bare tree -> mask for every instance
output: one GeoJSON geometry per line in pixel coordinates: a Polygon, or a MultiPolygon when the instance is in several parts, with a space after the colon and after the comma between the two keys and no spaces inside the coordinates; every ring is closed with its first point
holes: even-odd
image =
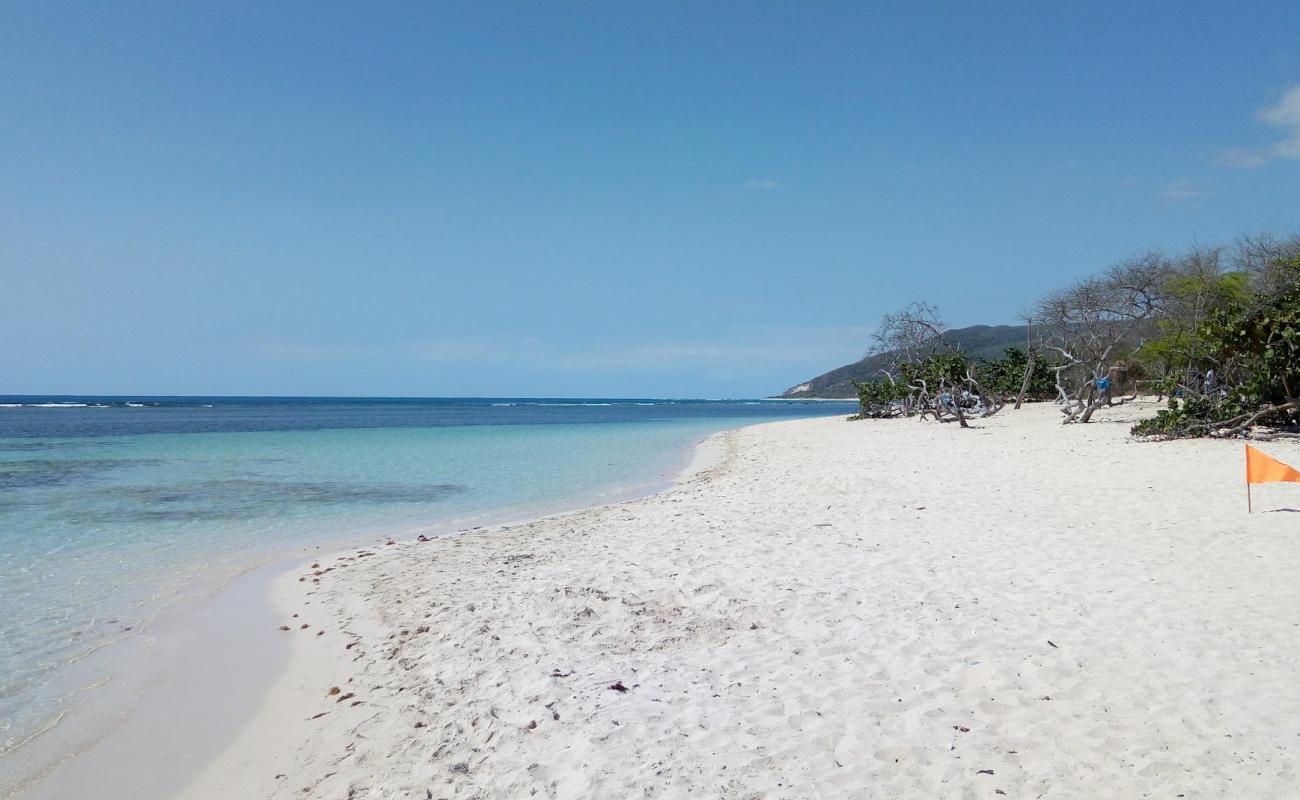
{"type": "Polygon", "coordinates": [[[917,302],[898,312],[886,315],[877,329],[872,355],[887,354],[891,359],[884,378],[898,390],[900,412],[905,415],[918,414],[922,419],[931,418],[941,422],[956,421],[962,428],[969,427],[968,416],[990,416],[1006,405],[1001,397],[983,387],[969,358],[944,335],[948,328],[933,305],[917,302]]]}
{"type": "Polygon", "coordinates": [[[944,336],[947,326],[939,315],[937,307],[927,303],[918,301],[897,312],[884,315],[873,336],[874,342],[869,355],[887,354],[892,357],[892,366],[896,368],[899,364],[918,361],[927,355],[949,348],[944,336]]]}
{"type": "Polygon", "coordinates": [[[1280,238],[1270,233],[1238,236],[1232,251],[1233,268],[1251,274],[1251,281],[1256,290],[1267,294],[1282,290],[1295,278],[1282,266],[1300,255],[1300,234],[1280,238]]]}
{"type": "Polygon", "coordinates": [[[1172,265],[1162,254],[1152,252],[1112,267],[1100,276],[1084,279],[1065,289],[1054,292],[1039,304],[1034,320],[1042,329],[1046,347],[1060,355],[1063,362],[1054,368],[1059,399],[1066,422],[1088,422],[1097,409],[1113,403],[1112,396],[1120,367],[1128,362],[1154,330],[1154,321],[1161,308],[1164,298],[1162,289],[1172,272],[1172,265]]]}

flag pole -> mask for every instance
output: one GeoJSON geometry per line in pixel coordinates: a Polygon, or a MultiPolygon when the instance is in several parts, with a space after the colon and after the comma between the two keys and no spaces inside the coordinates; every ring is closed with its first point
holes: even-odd
{"type": "Polygon", "coordinates": [[[1248,514],[1253,513],[1251,494],[1250,469],[1250,449],[1248,443],[1245,447],[1246,471],[1246,482],[1248,502],[1248,514]]]}

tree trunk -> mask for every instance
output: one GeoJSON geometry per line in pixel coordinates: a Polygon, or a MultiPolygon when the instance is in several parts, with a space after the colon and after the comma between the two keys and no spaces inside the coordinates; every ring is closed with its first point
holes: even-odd
{"type": "Polygon", "coordinates": [[[1036,350],[1030,349],[1028,356],[1028,360],[1026,370],[1023,378],[1022,383],[1014,408],[1018,410],[1022,405],[1026,394],[1029,387],[1036,360],[1036,350]]]}
{"type": "Polygon", "coordinates": [[[1077,420],[1081,423],[1088,423],[1092,415],[1097,409],[1111,404],[1111,398],[1109,389],[1100,394],[1091,402],[1087,406],[1077,420]]]}
{"type": "Polygon", "coordinates": [[[955,412],[961,428],[969,428],[964,412],[961,405],[961,400],[960,396],[956,394],[957,389],[954,387],[949,390],[949,395],[952,399],[955,412]]]}

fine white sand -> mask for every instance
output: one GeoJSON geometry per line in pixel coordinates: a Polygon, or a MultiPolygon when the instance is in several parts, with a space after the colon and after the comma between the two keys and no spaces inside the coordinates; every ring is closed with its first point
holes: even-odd
{"type": "MultiPolygon", "coordinates": [[[[1062,427],[1055,408],[1043,404],[976,422],[972,430],[916,421],[854,422],[831,419],[770,423],[718,435],[707,444],[718,464],[653,497],[502,528],[333,555],[278,582],[275,599],[293,644],[290,665],[235,742],[190,785],[188,798],[596,798],[1281,797],[1295,791],[1300,761],[1300,485],[1257,487],[1254,515],[1246,515],[1241,442],[1140,443],[1126,438],[1130,421],[1151,406],[1107,410],[1093,424],[1062,427]]],[[[1274,443],[1264,450],[1300,464],[1300,443],[1274,443]]]]}

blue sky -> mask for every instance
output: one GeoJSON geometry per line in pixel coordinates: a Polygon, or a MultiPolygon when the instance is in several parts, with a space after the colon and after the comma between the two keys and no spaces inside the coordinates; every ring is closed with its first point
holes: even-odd
{"type": "Polygon", "coordinates": [[[953,325],[1011,322],[1044,291],[1147,248],[1228,242],[1244,231],[1300,232],[1300,3],[404,3],[12,3],[0,4],[0,393],[146,393],[736,397],[769,394],[860,356],[880,315],[920,298],[937,304],[953,325]]]}

